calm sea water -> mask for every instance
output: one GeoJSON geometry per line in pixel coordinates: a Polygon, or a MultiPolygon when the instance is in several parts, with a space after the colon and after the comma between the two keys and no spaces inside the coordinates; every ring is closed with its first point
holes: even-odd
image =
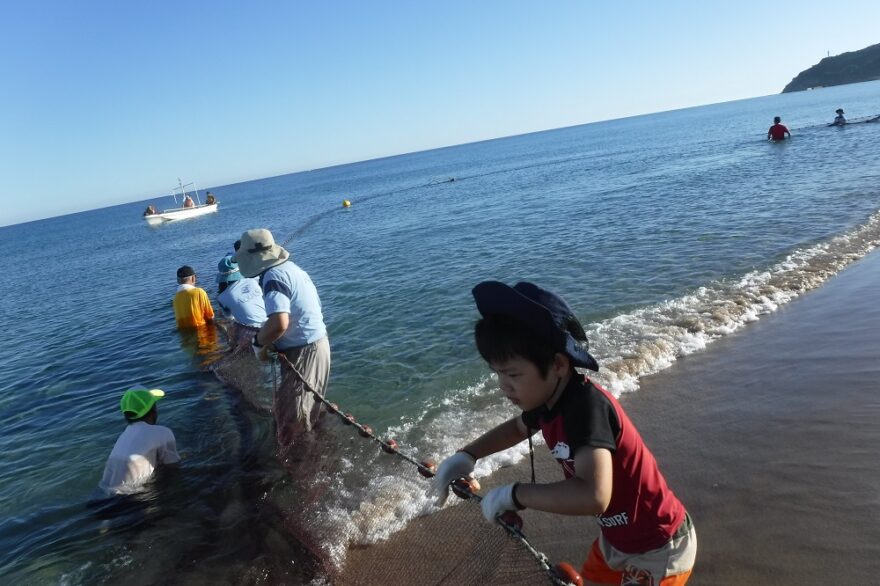
{"type": "MultiPolygon", "coordinates": [[[[297,506],[296,490],[274,457],[271,419],[203,369],[197,341],[176,332],[170,305],[178,265],[192,264],[213,296],[215,265],[245,228],[269,227],[313,278],[323,301],[334,356],[329,397],[416,456],[444,456],[486,427],[511,415],[471,344],[471,327],[477,316],[469,292],[479,280],[531,280],[563,293],[583,321],[603,370],[597,378],[616,393],[637,391],[639,378],[736,330],[817,285],[871,249],[880,237],[880,123],[826,128],[839,106],[855,117],[880,114],[880,81],[734,102],[580,126],[212,188],[222,205],[219,214],[150,229],[140,217],[145,204],[169,205],[161,198],[3,228],[0,245],[7,253],[8,292],[0,301],[0,315],[12,336],[0,351],[0,478],[0,575],[7,584],[157,583],[173,575],[180,583],[297,583],[314,577],[301,533],[285,521],[297,506]],[[120,392],[137,382],[165,389],[159,420],[174,429],[184,461],[179,470],[159,477],[154,489],[130,507],[86,507],[115,439],[125,426],[117,410],[120,392]],[[788,143],[772,144],[763,139],[774,115],[781,115],[795,137],[788,143]]],[[[311,543],[340,564],[347,544],[379,540],[429,508],[422,479],[339,426],[329,426],[323,496],[313,511],[311,543]]],[[[482,474],[521,455],[517,449],[481,464],[482,474]]]]}

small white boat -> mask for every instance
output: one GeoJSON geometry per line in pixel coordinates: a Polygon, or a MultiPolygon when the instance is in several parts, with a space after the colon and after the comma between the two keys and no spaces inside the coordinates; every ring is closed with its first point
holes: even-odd
{"type": "Polygon", "coordinates": [[[158,225],[168,222],[191,218],[217,212],[219,203],[209,191],[205,203],[201,202],[199,194],[194,182],[184,184],[178,177],[178,186],[173,189],[171,195],[177,206],[160,212],[151,204],[144,213],[144,220],[150,225],[158,225]],[[187,188],[191,188],[191,192],[187,193],[187,188]]]}

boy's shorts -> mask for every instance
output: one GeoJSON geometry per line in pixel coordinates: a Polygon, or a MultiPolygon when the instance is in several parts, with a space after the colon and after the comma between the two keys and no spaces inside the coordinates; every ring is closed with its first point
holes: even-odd
{"type": "Polygon", "coordinates": [[[611,584],[625,586],[680,586],[687,582],[694,564],[697,550],[697,538],[690,515],[686,515],[685,519],[670,541],[661,547],[644,553],[632,554],[623,553],[609,545],[601,535],[593,544],[581,572],[586,584],[611,584]]]}

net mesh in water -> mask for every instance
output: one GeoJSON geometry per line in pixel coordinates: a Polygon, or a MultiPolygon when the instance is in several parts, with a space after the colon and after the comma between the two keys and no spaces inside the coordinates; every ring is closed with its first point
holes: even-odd
{"type": "MultiPolygon", "coordinates": [[[[455,492],[468,501],[438,511],[430,506],[416,513],[401,511],[412,506],[413,491],[425,492],[433,472],[433,464],[408,455],[393,439],[377,437],[369,426],[356,422],[356,418],[311,390],[326,411],[317,429],[302,439],[291,453],[277,454],[288,473],[284,488],[275,491],[275,507],[284,512],[286,532],[308,551],[316,566],[313,584],[363,585],[518,584],[565,584],[578,579],[571,569],[566,575],[533,547],[519,528],[516,516],[491,525],[483,519],[478,503],[481,498],[470,491],[470,485],[460,484],[455,492]],[[352,468],[352,459],[361,461],[361,468],[391,472],[386,476],[360,480],[369,488],[370,498],[362,498],[364,486],[346,486],[345,467],[352,468]],[[345,447],[348,458],[339,457],[345,447]],[[381,468],[372,462],[385,460],[381,468]]],[[[268,368],[255,358],[249,344],[255,330],[238,327],[227,331],[231,349],[210,368],[223,383],[240,391],[243,399],[257,410],[268,414],[272,408],[272,394],[280,383],[278,363],[268,368]]]]}

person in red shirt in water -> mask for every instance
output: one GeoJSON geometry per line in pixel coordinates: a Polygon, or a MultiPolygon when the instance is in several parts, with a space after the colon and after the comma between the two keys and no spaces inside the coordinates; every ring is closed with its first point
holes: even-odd
{"type": "Polygon", "coordinates": [[[774,124],[768,131],[768,140],[779,141],[786,139],[786,134],[790,139],[791,135],[789,129],[781,123],[781,118],[777,115],[774,119],[774,124]]]}
{"type": "Polygon", "coordinates": [[[697,538],[690,516],[669,487],[632,421],[612,394],[576,371],[575,367],[598,371],[598,362],[588,353],[587,336],[569,305],[559,296],[528,282],[511,286],[491,280],[476,286],[472,292],[482,319],[474,326],[477,350],[497,376],[501,391],[522,413],[493,428],[442,462],[437,469],[433,488],[440,504],[445,500],[450,482],[472,475],[477,460],[510,447],[541,431],[550,451],[561,466],[565,480],[547,483],[514,483],[491,489],[481,501],[483,515],[490,521],[507,511],[529,508],[555,514],[595,516],[601,533],[587,553],[582,572],[586,584],[651,584],[655,586],[681,586],[687,582],[696,558],[697,538]]]}

